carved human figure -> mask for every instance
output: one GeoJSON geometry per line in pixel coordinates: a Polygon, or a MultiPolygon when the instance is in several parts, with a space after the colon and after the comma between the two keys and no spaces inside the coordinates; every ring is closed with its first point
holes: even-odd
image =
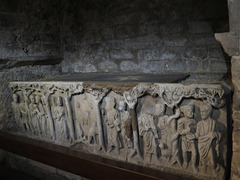
{"type": "Polygon", "coordinates": [[[207,171],[207,167],[210,167],[215,172],[217,166],[216,165],[215,152],[218,154],[219,149],[218,148],[220,136],[216,122],[216,121],[211,118],[212,111],[212,107],[210,104],[204,103],[200,106],[201,120],[197,124],[196,134],[195,135],[198,140],[199,161],[200,167],[202,167],[205,173],[207,171]]]}
{"type": "Polygon", "coordinates": [[[55,121],[55,126],[56,138],[58,142],[64,142],[67,138],[67,132],[66,121],[67,117],[66,114],[66,110],[63,106],[62,98],[60,97],[57,98],[56,106],[54,107],[53,108],[53,117],[55,121]]]}
{"type": "Polygon", "coordinates": [[[41,133],[40,124],[38,118],[38,114],[40,114],[40,112],[37,106],[35,99],[35,94],[34,96],[33,94],[29,96],[30,101],[29,108],[29,114],[31,118],[30,119],[31,122],[29,122],[32,130],[35,135],[39,135],[37,134],[41,133]]]}
{"type": "Polygon", "coordinates": [[[131,125],[132,129],[133,139],[133,147],[132,152],[130,152],[129,156],[132,157],[136,155],[138,155],[138,157],[142,158],[139,145],[139,138],[137,120],[136,108],[138,100],[138,96],[135,94],[127,91],[123,93],[124,99],[129,108],[130,118],[131,125]]]}
{"type": "Polygon", "coordinates": [[[24,123],[22,121],[22,116],[20,104],[20,99],[18,94],[13,94],[13,99],[12,106],[14,115],[16,122],[21,129],[24,130],[24,123]]]}
{"type": "Polygon", "coordinates": [[[41,100],[41,96],[40,95],[36,95],[35,98],[36,103],[38,110],[39,110],[37,115],[38,121],[40,125],[41,132],[45,135],[47,135],[47,121],[44,108],[41,100]]]}
{"type": "Polygon", "coordinates": [[[139,135],[143,137],[143,142],[144,158],[146,158],[146,161],[151,162],[153,155],[157,156],[157,149],[156,140],[154,139],[158,139],[158,135],[156,126],[154,123],[154,119],[152,115],[148,114],[141,114],[138,119],[139,127],[139,135]]]}
{"type": "Polygon", "coordinates": [[[181,165],[179,154],[178,139],[178,138],[173,135],[175,135],[177,131],[176,126],[176,117],[177,119],[180,115],[180,109],[178,108],[176,108],[176,110],[175,114],[171,115],[164,115],[165,111],[165,106],[163,103],[159,103],[157,104],[156,105],[156,109],[157,107],[159,111],[158,114],[158,126],[160,131],[160,135],[159,148],[160,146],[162,156],[167,158],[169,160],[171,159],[170,163],[173,164],[176,162],[177,162],[180,167],[181,165]]]}
{"type": "Polygon", "coordinates": [[[181,136],[182,140],[181,144],[182,150],[183,164],[183,168],[185,168],[185,170],[188,166],[188,157],[187,152],[191,152],[191,158],[192,168],[196,173],[198,170],[196,166],[197,158],[197,150],[195,142],[195,137],[192,136],[196,133],[196,129],[197,121],[193,119],[194,117],[194,106],[192,105],[185,105],[187,106],[183,106],[180,108],[184,115],[184,117],[180,118],[178,121],[178,130],[177,134],[181,136]]]}
{"type": "Polygon", "coordinates": [[[90,105],[88,98],[87,100],[86,94],[84,94],[81,102],[77,102],[76,104],[76,108],[77,108],[79,112],[76,112],[82,115],[76,119],[76,126],[77,138],[83,141],[87,140],[88,138],[88,137],[90,126],[92,126],[92,131],[94,126],[91,124],[90,113],[90,109],[92,109],[91,104],[90,105]]]}
{"type": "Polygon", "coordinates": [[[126,109],[126,103],[124,101],[120,101],[119,104],[119,108],[121,123],[121,135],[122,135],[125,147],[130,148],[134,147],[133,146],[132,137],[132,123],[130,119],[130,115],[128,111],[126,109]]]}
{"type": "Polygon", "coordinates": [[[113,97],[108,97],[106,100],[106,108],[105,106],[106,119],[105,119],[107,127],[108,147],[108,152],[110,152],[115,148],[118,153],[119,153],[119,149],[121,148],[121,143],[120,139],[119,134],[121,130],[120,128],[120,124],[119,113],[115,108],[116,103],[115,102],[115,98],[113,97]]]}

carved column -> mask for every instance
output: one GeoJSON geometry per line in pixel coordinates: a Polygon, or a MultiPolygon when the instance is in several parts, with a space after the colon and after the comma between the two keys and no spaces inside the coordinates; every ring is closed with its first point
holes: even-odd
{"type": "Polygon", "coordinates": [[[104,142],[103,131],[102,117],[101,115],[100,108],[100,104],[104,96],[106,95],[109,90],[103,88],[100,92],[100,90],[90,90],[89,92],[95,96],[95,102],[97,113],[96,111],[97,115],[97,124],[99,136],[99,151],[103,149],[104,150],[106,150],[104,142]]]}
{"type": "Polygon", "coordinates": [[[75,139],[74,136],[75,132],[74,134],[74,128],[72,114],[70,105],[69,100],[70,102],[71,95],[67,95],[65,98],[65,101],[68,114],[68,119],[69,121],[68,122],[70,130],[70,134],[71,138],[69,138],[73,141],[75,139]]]}
{"type": "Polygon", "coordinates": [[[139,147],[139,143],[138,126],[136,112],[137,99],[138,97],[133,95],[132,93],[131,96],[129,92],[124,92],[124,97],[125,101],[127,104],[130,110],[130,114],[132,125],[133,133],[133,137],[134,143],[133,141],[134,152],[130,155],[133,156],[137,153],[138,155],[142,155],[140,153],[139,147]]]}
{"type": "Polygon", "coordinates": [[[52,117],[50,108],[49,97],[50,94],[49,93],[45,93],[44,96],[45,103],[47,112],[47,119],[49,122],[50,128],[50,132],[52,139],[54,139],[55,141],[56,138],[54,126],[52,117]]]}

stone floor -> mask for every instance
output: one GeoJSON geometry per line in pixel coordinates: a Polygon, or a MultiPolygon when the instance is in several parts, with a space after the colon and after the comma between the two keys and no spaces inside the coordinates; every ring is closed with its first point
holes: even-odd
{"type": "Polygon", "coordinates": [[[21,172],[5,167],[7,166],[1,165],[0,166],[0,179],[3,180],[40,180],[38,179],[30,176],[21,172]]]}

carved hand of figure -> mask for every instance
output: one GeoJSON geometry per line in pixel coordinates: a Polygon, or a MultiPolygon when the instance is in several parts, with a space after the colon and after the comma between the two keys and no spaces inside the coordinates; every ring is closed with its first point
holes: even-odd
{"type": "Polygon", "coordinates": [[[176,107],[176,111],[175,115],[178,117],[179,117],[181,112],[179,107],[178,106],[177,104],[176,107]]]}
{"type": "Polygon", "coordinates": [[[187,138],[192,140],[197,138],[195,136],[195,135],[191,133],[188,133],[186,136],[187,138]]]}
{"type": "Polygon", "coordinates": [[[156,139],[158,139],[158,137],[159,139],[158,134],[156,130],[154,133],[156,139]]]}
{"type": "Polygon", "coordinates": [[[215,132],[209,132],[209,135],[212,140],[216,138],[217,137],[217,133],[215,132]]]}
{"type": "Polygon", "coordinates": [[[189,133],[191,129],[189,128],[191,127],[187,127],[186,129],[186,133],[189,133]]]}
{"type": "Polygon", "coordinates": [[[190,132],[190,128],[188,126],[187,128],[182,130],[180,134],[183,135],[185,135],[189,133],[190,132]]]}

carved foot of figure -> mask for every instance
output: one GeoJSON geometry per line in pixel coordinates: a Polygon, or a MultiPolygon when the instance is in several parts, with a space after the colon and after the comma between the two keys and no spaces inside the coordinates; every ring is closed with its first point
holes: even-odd
{"type": "Polygon", "coordinates": [[[170,161],[170,165],[174,165],[176,162],[181,168],[182,166],[180,162],[180,160],[176,159],[171,159],[170,161]]]}
{"type": "Polygon", "coordinates": [[[200,170],[195,166],[193,165],[192,168],[195,173],[196,173],[200,170]]]}
{"type": "Polygon", "coordinates": [[[200,170],[201,170],[202,173],[206,174],[207,172],[207,166],[201,166],[200,170]]]}
{"type": "Polygon", "coordinates": [[[98,149],[98,152],[102,151],[104,148],[100,145],[98,149]]]}
{"type": "Polygon", "coordinates": [[[188,163],[186,162],[184,162],[182,167],[184,168],[182,169],[187,169],[188,165],[188,163]]]}
{"type": "Polygon", "coordinates": [[[108,153],[112,152],[114,148],[114,146],[111,146],[108,151],[108,153]]]}
{"type": "Polygon", "coordinates": [[[135,149],[131,149],[129,153],[129,157],[131,158],[135,156],[137,153],[135,149]]]}

